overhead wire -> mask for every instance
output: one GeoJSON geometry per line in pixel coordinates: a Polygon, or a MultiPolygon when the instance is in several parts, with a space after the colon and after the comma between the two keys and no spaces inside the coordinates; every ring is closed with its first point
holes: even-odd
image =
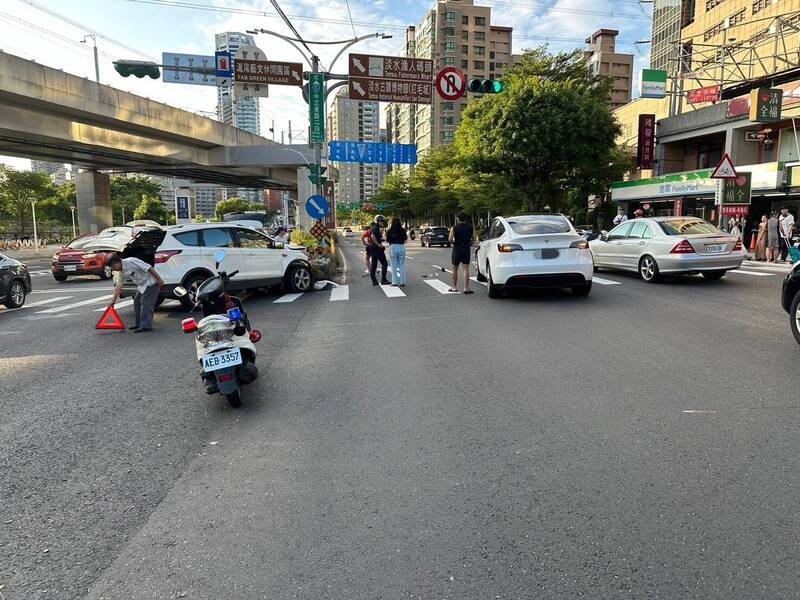
{"type": "Polygon", "coordinates": [[[277,1],[278,0],[270,0],[270,2],[278,14],[296,38],[306,49],[313,57],[315,54],[302,37],[291,21],[283,11],[277,1]]]}
{"type": "Polygon", "coordinates": [[[353,33],[354,38],[357,37],[356,31],[355,30],[355,26],[353,22],[353,19],[349,3],[349,0],[345,0],[346,5],[349,18],[353,33]]]}
{"type": "MultiPolygon", "coordinates": [[[[0,16],[6,20],[15,22],[31,30],[38,31],[69,44],[85,52],[92,52],[92,49],[86,45],[78,41],[62,35],[53,31],[20,18],[10,14],[0,11],[0,16]]],[[[99,49],[97,53],[114,60],[114,56],[99,49]]]]}

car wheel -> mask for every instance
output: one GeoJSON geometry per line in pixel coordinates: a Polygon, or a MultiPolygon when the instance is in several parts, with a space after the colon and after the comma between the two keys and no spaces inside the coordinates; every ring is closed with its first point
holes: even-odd
{"type": "Polygon", "coordinates": [[[5,306],[10,309],[21,307],[24,304],[26,295],[25,287],[21,281],[13,280],[9,288],[5,303],[5,306]]]}
{"type": "Polygon", "coordinates": [[[486,276],[487,280],[487,293],[490,298],[500,298],[502,295],[502,288],[493,282],[490,267],[488,263],[487,264],[486,276]]]}
{"type": "Polygon", "coordinates": [[[789,313],[790,317],[790,327],[793,335],[797,343],[800,344],[800,291],[795,294],[791,304],[789,313]]]}
{"type": "Polygon", "coordinates": [[[288,286],[292,292],[297,293],[303,293],[309,291],[313,284],[313,277],[308,267],[304,265],[295,265],[288,270],[287,277],[288,286]]]}
{"type": "Polygon", "coordinates": [[[183,285],[183,287],[187,290],[187,294],[178,299],[185,310],[192,311],[197,300],[197,290],[202,283],[211,276],[210,274],[196,273],[187,278],[183,285]]]}
{"type": "Polygon", "coordinates": [[[63,282],[67,280],[67,275],[61,274],[53,274],[54,279],[58,282],[63,282]]]}
{"type": "Polygon", "coordinates": [[[106,264],[103,268],[103,272],[99,275],[101,280],[106,280],[110,279],[113,275],[113,271],[110,266],[111,265],[106,264]]]}
{"type": "Polygon", "coordinates": [[[573,295],[578,296],[588,296],[592,288],[592,284],[593,283],[589,282],[583,285],[571,287],[571,291],[573,295]]]}
{"type": "Polygon", "coordinates": [[[721,279],[726,273],[726,271],[702,271],[701,273],[704,279],[710,280],[712,281],[721,279]]]}
{"type": "Polygon", "coordinates": [[[644,255],[640,260],[639,265],[639,273],[642,280],[648,283],[653,283],[657,281],[659,277],[659,269],[654,258],[648,255],[644,255]]]}

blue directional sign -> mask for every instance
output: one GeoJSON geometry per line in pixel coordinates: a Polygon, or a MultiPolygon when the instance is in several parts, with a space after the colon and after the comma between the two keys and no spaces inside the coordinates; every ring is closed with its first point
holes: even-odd
{"type": "Polygon", "coordinates": [[[416,144],[388,144],[348,141],[330,141],[328,160],[339,162],[374,163],[383,164],[417,164],[417,149],[416,144]]]}
{"type": "Polygon", "coordinates": [[[221,78],[231,78],[233,74],[232,63],[232,58],[230,52],[226,51],[215,51],[216,71],[216,77],[221,78]]]}
{"type": "Polygon", "coordinates": [[[319,195],[311,195],[306,202],[306,211],[311,218],[319,220],[323,219],[330,213],[330,205],[324,197],[319,195]]]}

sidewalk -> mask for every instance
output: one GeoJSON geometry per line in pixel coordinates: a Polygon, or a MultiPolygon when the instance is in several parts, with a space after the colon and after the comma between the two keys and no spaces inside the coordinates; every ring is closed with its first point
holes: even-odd
{"type": "Polygon", "coordinates": [[[0,250],[0,252],[10,258],[24,262],[36,259],[48,259],[52,258],[53,254],[62,247],[59,245],[49,245],[45,246],[40,246],[38,255],[33,248],[27,248],[20,250],[0,250]]]}

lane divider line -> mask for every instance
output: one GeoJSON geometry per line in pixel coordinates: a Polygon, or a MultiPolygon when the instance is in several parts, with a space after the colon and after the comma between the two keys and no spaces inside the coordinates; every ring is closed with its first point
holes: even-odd
{"type": "Polygon", "coordinates": [[[602,278],[601,277],[593,276],[592,281],[597,283],[601,285],[621,285],[621,282],[616,281],[602,278]]]}
{"type": "Polygon", "coordinates": [[[345,301],[349,300],[349,285],[341,285],[341,286],[333,288],[330,295],[330,302],[341,301],[345,301]]]}
{"type": "Polygon", "coordinates": [[[285,294],[275,300],[273,303],[289,303],[293,302],[299,298],[304,294],[302,293],[288,293],[290,294],[285,294]]]}
{"type": "MultiPolygon", "coordinates": [[[[133,299],[129,299],[119,302],[115,305],[115,309],[123,308],[131,305],[135,302],[134,301],[133,299]]],[[[105,311],[107,307],[101,307],[103,308],[96,309],[95,308],[93,312],[100,312],[105,311]]]]}
{"type": "Polygon", "coordinates": [[[772,273],[766,273],[757,271],[737,269],[733,269],[728,271],[727,273],[732,274],[744,274],[754,276],[772,276],[776,274],[772,273]]]}
{"type": "Polygon", "coordinates": [[[103,296],[68,304],[61,306],[40,311],[37,311],[37,314],[52,314],[87,305],[106,301],[111,299],[114,296],[110,294],[103,296]]]}
{"type": "Polygon", "coordinates": [[[381,285],[379,286],[385,295],[389,298],[393,298],[406,297],[406,294],[402,290],[402,289],[396,286],[386,285],[381,285]]]}

